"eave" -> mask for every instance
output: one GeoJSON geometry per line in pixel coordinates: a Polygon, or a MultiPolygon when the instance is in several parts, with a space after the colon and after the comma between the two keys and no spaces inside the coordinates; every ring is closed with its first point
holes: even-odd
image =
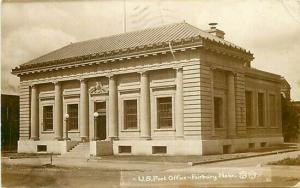
{"type": "MultiPolygon", "coordinates": [[[[19,76],[49,71],[67,69],[76,67],[80,67],[96,65],[102,63],[110,63],[124,60],[135,59],[151,56],[155,56],[161,54],[163,55],[171,52],[168,41],[161,43],[153,44],[145,46],[139,46],[135,48],[130,48],[111,51],[108,51],[104,53],[100,53],[81,56],[51,61],[46,62],[37,64],[33,64],[23,65],[12,70],[12,74],[19,76]]],[[[194,37],[183,39],[171,41],[172,49],[173,52],[192,50],[202,47],[213,52],[231,56],[235,58],[242,59],[249,61],[253,60],[253,56],[251,53],[244,50],[223,44],[196,36],[194,37]]]]}

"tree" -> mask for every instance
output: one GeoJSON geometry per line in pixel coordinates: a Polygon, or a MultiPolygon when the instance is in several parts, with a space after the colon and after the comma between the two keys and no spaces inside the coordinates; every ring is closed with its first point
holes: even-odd
{"type": "Polygon", "coordinates": [[[281,95],[282,109],[282,129],[283,133],[284,141],[291,141],[297,139],[299,126],[298,123],[298,116],[299,116],[296,108],[292,105],[291,101],[288,100],[282,96],[281,95]]]}

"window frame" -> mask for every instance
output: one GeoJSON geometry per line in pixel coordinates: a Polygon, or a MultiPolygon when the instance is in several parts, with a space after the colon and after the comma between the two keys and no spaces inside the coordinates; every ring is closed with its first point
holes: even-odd
{"type": "Polygon", "coordinates": [[[79,114],[80,113],[79,110],[80,107],[78,103],[67,103],[66,106],[66,113],[67,113],[69,114],[68,123],[68,132],[73,132],[71,131],[75,132],[79,131],[79,117],[80,119],[79,114]],[[70,124],[70,119],[71,117],[69,112],[68,110],[68,106],[70,105],[77,105],[77,129],[70,129],[70,125],[69,122],[70,124]]]}
{"type": "Polygon", "coordinates": [[[174,118],[175,114],[174,113],[174,97],[169,95],[165,95],[167,96],[159,96],[155,97],[155,103],[156,111],[155,109],[156,113],[155,111],[156,117],[156,128],[159,130],[169,130],[174,128],[175,119],[174,118]],[[171,116],[171,120],[172,122],[170,127],[160,127],[160,123],[158,105],[158,100],[162,98],[171,98],[171,112],[172,112],[171,116]]]}
{"type": "Polygon", "coordinates": [[[136,130],[138,129],[139,121],[139,116],[138,118],[139,112],[138,114],[139,109],[138,107],[139,103],[137,99],[135,98],[127,98],[122,101],[123,105],[122,104],[123,108],[123,114],[122,112],[123,116],[123,129],[126,130],[136,130]],[[127,115],[125,114],[126,112],[125,107],[126,109],[126,104],[125,106],[126,101],[136,101],[136,112],[135,117],[136,115],[136,126],[131,128],[127,126],[127,115]]]}
{"type": "Polygon", "coordinates": [[[277,126],[278,124],[278,112],[277,107],[278,109],[277,102],[277,97],[276,93],[270,92],[268,94],[268,114],[269,122],[268,120],[269,126],[270,127],[275,128],[279,127],[277,126]],[[271,100],[270,99],[271,97],[269,96],[273,96],[274,98],[274,116],[272,119],[271,109],[272,109],[270,105],[271,100]],[[271,121],[274,121],[274,125],[272,127],[271,121]]]}
{"type": "Polygon", "coordinates": [[[54,111],[54,105],[48,104],[44,104],[46,105],[42,105],[42,128],[43,132],[53,132],[54,130],[54,113],[53,115],[54,111]],[[52,109],[52,119],[51,117],[52,121],[52,129],[45,129],[45,119],[46,121],[45,113],[44,111],[45,107],[51,107],[52,109]]]}
{"type": "Polygon", "coordinates": [[[254,100],[254,95],[256,93],[252,90],[245,90],[245,119],[246,127],[249,128],[250,128],[254,127],[255,123],[254,114],[254,107],[255,109],[254,100]],[[250,94],[251,100],[250,98],[251,110],[249,113],[250,113],[250,125],[248,125],[247,120],[247,98],[246,93],[249,92],[250,94]]]}
{"type": "Polygon", "coordinates": [[[224,103],[225,101],[223,96],[219,95],[214,95],[213,98],[213,105],[214,111],[212,112],[214,112],[213,116],[214,120],[213,124],[214,122],[214,128],[217,129],[224,129],[225,127],[224,119],[225,117],[225,107],[224,103]],[[216,111],[215,106],[215,98],[217,98],[221,99],[221,103],[220,106],[221,108],[219,110],[220,116],[219,121],[220,119],[220,126],[218,127],[216,127],[215,115],[216,111]]]}
{"type": "Polygon", "coordinates": [[[267,124],[266,119],[266,93],[262,91],[258,91],[257,94],[257,127],[260,128],[265,128],[266,126],[266,122],[267,124]],[[260,121],[260,112],[259,97],[259,96],[261,93],[263,97],[262,98],[262,119],[263,123],[261,126],[260,121]]]}
{"type": "Polygon", "coordinates": [[[126,90],[124,91],[119,91],[119,98],[118,105],[119,111],[118,118],[119,128],[121,132],[139,132],[140,130],[140,94],[137,92],[140,90],[129,90],[131,91],[126,90]],[[133,129],[126,129],[125,123],[124,110],[124,101],[127,100],[136,100],[137,102],[137,127],[133,129]]]}

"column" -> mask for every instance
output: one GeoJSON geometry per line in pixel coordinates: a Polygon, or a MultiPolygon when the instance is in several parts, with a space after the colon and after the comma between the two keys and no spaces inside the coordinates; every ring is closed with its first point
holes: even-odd
{"type": "Polygon", "coordinates": [[[236,134],[236,113],[235,96],[235,78],[233,73],[231,72],[229,72],[227,76],[227,84],[228,88],[227,99],[227,103],[228,121],[228,136],[235,136],[236,134]]]}
{"type": "Polygon", "coordinates": [[[55,139],[58,140],[62,140],[63,134],[63,120],[62,103],[62,94],[61,83],[59,82],[54,82],[55,92],[55,97],[54,114],[54,123],[55,139]]]}
{"type": "Polygon", "coordinates": [[[118,132],[118,96],[117,89],[116,76],[111,75],[110,77],[109,75],[109,136],[107,136],[111,139],[117,138],[118,132]]]}
{"type": "Polygon", "coordinates": [[[89,136],[89,132],[88,125],[89,124],[88,117],[88,94],[87,83],[85,79],[80,79],[80,103],[79,107],[80,109],[79,113],[80,117],[80,136],[82,141],[87,141],[89,136]]]}
{"type": "Polygon", "coordinates": [[[31,139],[34,140],[38,140],[39,138],[39,120],[38,109],[38,96],[37,87],[36,85],[32,85],[31,88],[31,139]]]}
{"type": "Polygon", "coordinates": [[[211,81],[210,79],[211,83],[210,85],[211,87],[210,86],[211,94],[211,132],[212,136],[215,136],[215,124],[214,113],[215,115],[214,108],[214,71],[215,69],[212,65],[210,68],[210,75],[211,81]]]}
{"type": "Polygon", "coordinates": [[[175,106],[175,123],[176,133],[176,137],[181,138],[185,137],[184,136],[184,119],[183,110],[184,106],[183,99],[183,71],[182,67],[178,67],[180,68],[176,68],[176,87],[175,106]]]}
{"type": "Polygon", "coordinates": [[[144,138],[149,139],[151,134],[150,132],[151,130],[150,125],[150,94],[149,77],[147,72],[143,72],[139,75],[141,75],[140,80],[141,93],[140,100],[140,125],[141,137],[144,138]]]}

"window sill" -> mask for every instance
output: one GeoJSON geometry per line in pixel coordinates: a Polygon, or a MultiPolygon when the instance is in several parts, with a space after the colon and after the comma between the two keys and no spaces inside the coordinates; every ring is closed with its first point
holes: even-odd
{"type": "Polygon", "coordinates": [[[138,129],[123,129],[125,130],[121,130],[121,132],[140,132],[140,130],[138,129]]]}
{"type": "Polygon", "coordinates": [[[45,134],[50,134],[55,132],[52,130],[50,131],[43,131],[40,133],[45,134]]]}
{"type": "MultiPolygon", "coordinates": [[[[77,130],[69,130],[68,133],[79,133],[81,131],[77,130]]],[[[65,131],[64,130],[64,132],[65,132],[65,131]]]]}
{"type": "Polygon", "coordinates": [[[162,128],[160,129],[154,129],[155,132],[164,131],[175,131],[175,129],[173,128],[162,128]]]}

